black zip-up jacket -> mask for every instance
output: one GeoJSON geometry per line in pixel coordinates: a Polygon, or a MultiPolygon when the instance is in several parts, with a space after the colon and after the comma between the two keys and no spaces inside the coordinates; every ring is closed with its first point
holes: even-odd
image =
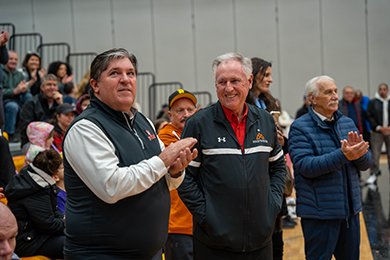
{"type": "Polygon", "coordinates": [[[57,209],[57,197],[58,189],[55,184],[54,180],[51,176],[40,169],[31,164],[23,167],[19,174],[13,177],[5,189],[5,194],[8,200],[8,205],[17,219],[18,227],[18,232],[15,252],[21,256],[30,256],[36,254],[36,252],[50,237],[55,236],[64,235],[65,222],[63,213],[57,209]]]}
{"type": "Polygon", "coordinates": [[[181,137],[194,137],[199,141],[195,146],[198,150],[198,157],[187,166],[185,179],[178,189],[179,195],[194,217],[194,236],[204,244],[210,247],[238,252],[250,252],[260,249],[269,244],[273,231],[275,219],[281,208],[285,182],[285,164],[282,149],[278,142],[275,124],[271,115],[266,111],[248,104],[248,109],[243,153],[234,131],[224,113],[221,104],[217,102],[209,107],[199,111],[188,119],[183,130],[181,137]]]}
{"type": "Polygon", "coordinates": [[[41,92],[39,94],[30,99],[26,101],[20,113],[21,125],[21,135],[20,133],[21,141],[21,147],[29,141],[27,136],[26,131],[28,124],[34,121],[42,121],[47,122],[52,119],[55,113],[58,104],[54,99],[53,105],[50,109],[47,100],[41,92]]]}
{"type": "Polygon", "coordinates": [[[377,131],[376,128],[378,126],[383,126],[383,102],[388,102],[388,110],[389,120],[390,118],[390,103],[389,99],[383,100],[377,92],[374,99],[370,100],[370,101],[367,108],[367,118],[370,124],[370,126],[373,131],[377,131]]]}

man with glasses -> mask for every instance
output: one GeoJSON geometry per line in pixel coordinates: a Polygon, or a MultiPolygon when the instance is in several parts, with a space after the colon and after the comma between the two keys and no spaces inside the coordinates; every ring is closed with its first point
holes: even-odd
{"type": "Polygon", "coordinates": [[[47,122],[53,117],[56,110],[57,106],[63,103],[62,94],[58,92],[58,84],[57,77],[53,74],[48,74],[43,78],[41,86],[41,92],[37,95],[25,102],[20,114],[21,124],[21,147],[24,154],[27,152],[29,145],[28,138],[26,134],[26,131],[28,124],[34,121],[43,121],[47,122]]]}

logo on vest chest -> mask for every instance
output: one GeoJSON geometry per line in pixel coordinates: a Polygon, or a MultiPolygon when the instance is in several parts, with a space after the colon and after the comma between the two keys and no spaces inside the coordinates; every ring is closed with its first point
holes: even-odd
{"type": "Polygon", "coordinates": [[[152,133],[148,130],[145,130],[148,135],[148,139],[151,141],[156,138],[155,134],[150,134],[152,133]]]}

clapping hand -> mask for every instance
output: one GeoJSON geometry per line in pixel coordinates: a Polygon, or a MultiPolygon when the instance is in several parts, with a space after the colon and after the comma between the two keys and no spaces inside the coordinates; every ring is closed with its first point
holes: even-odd
{"type": "Polygon", "coordinates": [[[344,139],[344,140],[339,141],[341,142],[341,149],[344,154],[347,158],[349,160],[354,160],[359,158],[365,154],[366,153],[367,153],[369,147],[369,143],[364,141],[362,135],[352,131],[348,133],[348,141],[344,139]]]}
{"type": "Polygon", "coordinates": [[[0,46],[4,46],[8,41],[9,39],[9,33],[6,31],[2,30],[0,34],[0,46]]]}

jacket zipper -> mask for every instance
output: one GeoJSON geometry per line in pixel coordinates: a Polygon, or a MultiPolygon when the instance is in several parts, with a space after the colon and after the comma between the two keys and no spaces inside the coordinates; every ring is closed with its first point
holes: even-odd
{"type": "Polygon", "coordinates": [[[127,125],[132,132],[136,135],[138,139],[141,144],[143,150],[145,149],[144,144],[142,140],[139,136],[136,130],[130,126],[129,122],[125,115],[125,113],[124,115],[122,111],[122,113],[126,121],[127,125]]]}

